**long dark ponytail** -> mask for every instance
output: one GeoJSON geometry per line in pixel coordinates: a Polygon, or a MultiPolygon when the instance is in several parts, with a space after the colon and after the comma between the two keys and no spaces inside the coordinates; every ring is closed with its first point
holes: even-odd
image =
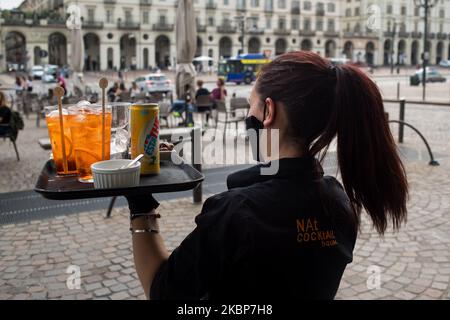
{"type": "Polygon", "coordinates": [[[408,187],[405,169],[400,158],[385,115],[381,94],[374,82],[359,69],[350,65],[333,66],[330,62],[311,52],[298,51],[285,54],[277,58],[261,70],[257,83],[257,90],[263,99],[270,97],[276,102],[281,102],[286,108],[289,120],[288,133],[303,146],[308,153],[313,156],[319,155],[322,161],[332,140],[337,136],[337,158],[344,188],[351,202],[358,221],[362,208],[368,213],[376,229],[380,234],[384,234],[389,220],[393,222],[394,229],[398,229],[407,216],[406,202],[408,197],[408,187]]]}

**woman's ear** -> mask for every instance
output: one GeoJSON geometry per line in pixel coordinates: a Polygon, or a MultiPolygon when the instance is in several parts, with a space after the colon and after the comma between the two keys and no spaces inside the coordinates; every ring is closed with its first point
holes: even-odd
{"type": "Polygon", "coordinates": [[[265,111],[266,113],[263,118],[264,119],[264,127],[268,127],[272,126],[275,121],[276,113],[276,109],[274,101],[270,98],[266,98],[264,102],[265,102],[265,111]]]}

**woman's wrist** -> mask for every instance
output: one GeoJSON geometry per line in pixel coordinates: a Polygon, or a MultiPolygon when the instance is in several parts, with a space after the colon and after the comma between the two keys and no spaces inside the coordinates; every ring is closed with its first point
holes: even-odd
{"type": "Polygon", "coordinates": [[[138,216],[131,220],[130,223],[130,230],[132,234],[141,233],[149,233],[147,232],[159,233],[159,226],[158,219],[160,216],[153,211],[151,214],[138,216]]]}

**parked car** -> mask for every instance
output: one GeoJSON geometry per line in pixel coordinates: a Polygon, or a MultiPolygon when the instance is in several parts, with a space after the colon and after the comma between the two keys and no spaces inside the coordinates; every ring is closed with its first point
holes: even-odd
{"type": "Polygon", "coordinates": [[[170,80],[167,76],[162,73],[153,73],[140,77],[136,78],[135,81],[137,85],[143,92],[149,93],[162,92],[167,93],[173,91],[173,86],[170,80]]]}
{"type": "Polygon", "coordinates": [[[34,79],[42,79],[42,78],[44,75],[44,67],[39,65],[38,65],[31,67],[30,76],[34,79]]]}
{"type": "Polygon", "coordinates": [[[440,66],[446,68],[450,68],[450,60],[441,60],[439,64],[440,66]]]}
{"type": "Polygon", "coordinates": [[[58,66],[56,65],[46,65],[44,69],[44,74],[42,78],[43,82],[49,83],[53,82],[57,82],[57,76],[58,66]]]}
{"type": "Polygon", "coordinates": [[[19,70],[19,65],[16,63],[9,63],[8,62],[7,67],[8,72],[20,71],[19,70]]]}
{"type": "MultiPolygon", "coordinates": [[[[426,82],[446,82],[446,78],[439,73],[436,69],[428,67],[426,69],[426,82]]],[[[415,74],[410,77],[410,84],[413,85],[418,85],[422,83],[423,73],[423,68],[422,68],[415,71],[415,74]]]]}

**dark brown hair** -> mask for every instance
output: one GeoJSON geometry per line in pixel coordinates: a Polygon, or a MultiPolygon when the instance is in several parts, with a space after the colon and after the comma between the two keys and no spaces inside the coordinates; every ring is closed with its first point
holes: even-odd
{"type": "Polygon", "coordinates": [[[337,136],[337,157],[344,187],[352,205],[358,226],[362,207],[368,213],[377,231],[382,234],[386,231],[388,220],[392,220],[394,229],[398,229],[407,216],[406,202],[408,197],[408,186],[405,169],[401,161],[385,115],[381,94],[373,81],[356,67],[349,65],[334,66],[327,60],[312,52],[298,51],[284,54],[262,68],[256,84],[256,90],[263,101],[269,97],[283,105],[288,115],[287,134],[301,145],[310,156],[318,155],[322,162],[332,140],[337,136]]]}
{"type": "Polygon", "coordinates": [[[223,86],[225,85],[225,82],[223,78],[218,78],[217,82],[218,86],[222,87],[223,86]]]}
{"type": "Polygon", "coordinates": [[[197,82],[197,86],[200,87],[202,87],[204,83],[203,80],[199,79],[197,82]]]}

